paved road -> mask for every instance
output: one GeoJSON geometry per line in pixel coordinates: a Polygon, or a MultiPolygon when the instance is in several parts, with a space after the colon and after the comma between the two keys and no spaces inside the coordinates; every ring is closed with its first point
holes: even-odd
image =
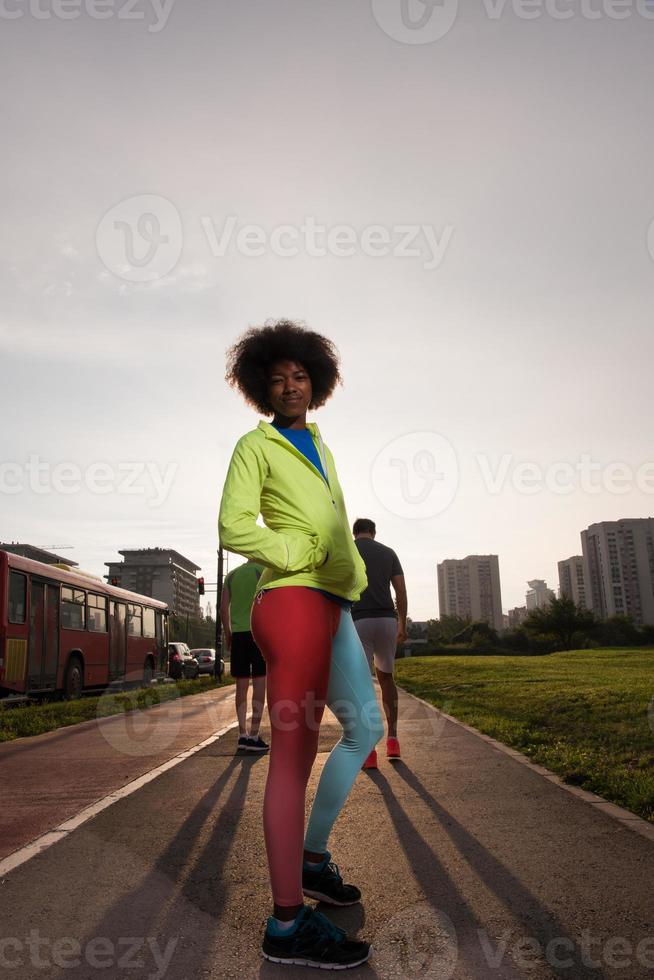
{"type": "MultiPolygon", "coordinates": [[[[403,762],[360,775],[333,837],[334,858],[364,892],[363,905],[329,912],[334,920],[374,942],[375,954],[368,965],[348,973],[351,977],[433,980],[580,978],[635,980],[654,975],[654,845],[408,696],[401,696],[403,762]]],[[[312,976],[312,970],[278,968],[259,959],[260,934],[270,906],[260,818],[267,759],[234,756],[236,735],[231,732],[87,822],[67,838],[7,875],[1,883],[0,935],[14,942],[0,946],[5,961],[3,977],[83,980],[93,977],[130,978],[290,978],[312,976]]],[[[321,734],[320,753],[310,788],[337,734],[330,717],[321,734]]]]}

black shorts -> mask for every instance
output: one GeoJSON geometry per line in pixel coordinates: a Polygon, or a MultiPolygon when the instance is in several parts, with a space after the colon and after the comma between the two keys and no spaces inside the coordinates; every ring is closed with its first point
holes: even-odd
{"type": "Polygon", "coordinates": [[[231,654],[230,672],[233,677],[249,677],[266,676],[266,666],[265,661],[254,640],[251,631],[233,633],[231,640],[231,654]]]}

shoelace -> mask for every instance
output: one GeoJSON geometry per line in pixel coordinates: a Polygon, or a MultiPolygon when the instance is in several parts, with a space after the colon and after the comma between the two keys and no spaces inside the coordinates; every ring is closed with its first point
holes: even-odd
{"type": "Polygon", "coordinates": [[[346,931],[336,926],[333,922],[323,914],[313,908],[308,914],[305,921],[305,928],[314,932],[322,937],[326,937],[335,942],[339,942],[346,938],[346,931]]]}
{"type": "Polygon", "coordinates": [[[331,873],[331,875],[335,877],[340,881],[342,881],[342,877],[340,873],[338,865],[334,862],[330,861],[324,870],[331,873]]]}

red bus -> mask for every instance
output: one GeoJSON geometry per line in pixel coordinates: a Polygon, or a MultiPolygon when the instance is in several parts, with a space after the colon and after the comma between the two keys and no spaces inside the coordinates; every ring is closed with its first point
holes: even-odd
{"type": "Polygon", "coordinates": [[[0,550],[0,696],[20,695],[33,696],[56,693],[72,698],[91,688],[104,688],[112,682],[127,680],[148,683],[155,677],[165,676],[167,669],[167,605],[162,602],[111,586],[91,576],[28,559],[0,550]]]}

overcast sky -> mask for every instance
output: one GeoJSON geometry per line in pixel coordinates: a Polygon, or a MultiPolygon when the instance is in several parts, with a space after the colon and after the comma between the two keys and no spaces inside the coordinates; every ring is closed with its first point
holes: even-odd
{"type": "Polygon", "coordinates": [[[654,7],[645,3],[559,0],[540,9],[506,2],[425,4],[395,0],[125,1],[5,0],[0,17],[3,115],[0,362],[2,414],[0,538],[75,548],[64,553],[98,575],[120,548],[158,545],[179,549],[215,581],[216,513],[231,449],[258,418],[224,383],[225,350],[244,329],[272,317],[297,317],[333,339],[341,352],[344,386],[313,416],[335,456],[351,519],[369,515],[404,563],[412,618],[437,616],[436,563],[473,553],[499,554],[503,609],[523,604],[527,579],[542,578],[557,586],[557,560],[580,552],[579,531],[595,521],[654,515],[654,451],[651,421],[652,328],[654,191],[651,182],[654,7]]]}

